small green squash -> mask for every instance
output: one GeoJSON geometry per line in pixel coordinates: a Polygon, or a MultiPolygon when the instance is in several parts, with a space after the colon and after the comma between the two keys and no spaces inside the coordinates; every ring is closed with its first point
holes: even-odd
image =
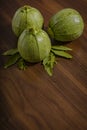
{"type": "Polygon", "coordinates": [[[20,36],[18,40],[18,50],[23,59],[27,60],[26,61],[34,63],[34,62],[38,62],[42,61],[45,57],[49,55],[51,48],[51,42],[49,37],[47,33],[43,30],[42,29],[36,30],[32,28],[30,29],[29,30],[28,28],[24,30],[20,36]]]}
{"type": "Polygon", "coordinates": [[[56,40],[64,42],[69,41],[71,41],[77,39],[79,37],[80,37],[83,32],[84,27],[84,23],[82,18],[79,12],[74,9],[69,8],[65,8],[67,9],[64,9],[55,14],[51,19],[50,18],[48,32],[50,36],[56,40]]]}
{"type": "Polygon", "coordinates": [[[12,20],[12,29],[16,36],[18,36],[22,33],[24,29],[28,27],[29,28],[42,28],[43,26],[43,24],[44,20],[42,15],[39,10],[30,6],[26,5],[24,6],[19,8],[15,13],[12,20]]]}

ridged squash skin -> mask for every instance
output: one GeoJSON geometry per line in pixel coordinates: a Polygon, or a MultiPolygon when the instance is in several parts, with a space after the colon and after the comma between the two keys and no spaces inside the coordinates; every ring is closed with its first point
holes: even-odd
{"type": "Polygon", "coordinates": [[[37,30],[31,29],[25,29],[20,36],[18,40],[18,50],[22,58],[29,62],[33,63],[42,61],[45,57],[49,55],[51,48],[51,43],[50,39],[48,35],[45,31],[41,29],[36,31],[37,30]]]}
{"type": "Polygon", "coordinates": [[[36,28],[42,28],[43,27],[44,19],[42,15],[39,10],[30,6],[26,5],[24,6],[19,8],[15,13],[12,20],[12,29],[16,36],[18,36],[22,33],[24,29],[28,27],[29,28],[33,28],[31,27],[36,28]]]}
{"type": "Polygon", "coordinates": [[[65,9],[64,9],[55,14],[51,19],[50,18],[48,32],[50,36],[56,40],[65,42],[67,41],[71,41],[76,39],[81,36],[81,35],[83,32],[84,27],[84,23],[82,18],[78,11],[74,10],[76,9],[67,8],[65,9]]]}

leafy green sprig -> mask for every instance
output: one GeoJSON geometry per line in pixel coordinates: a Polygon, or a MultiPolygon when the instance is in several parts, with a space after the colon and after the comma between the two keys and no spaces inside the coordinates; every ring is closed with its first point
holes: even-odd
{"type": "Polygon", "coordinates": [[[48,57],[46,57],[43,61],[43,65],[49,76],[52,76],[53,70],[55,63],[57,63],[56,60],[56,56],[59,56],[65,58],[71,59],[72,57],[73,56],[65,51],[71,51],[72,49],[68,47],[64,46],[60,45],[62,46],[53,46],[51,47],[51,51],[48,57]]]}
{"type": "Polygon", "coordinates": [[[17,48],[12,49],[8,50],[3,53],[4,56],[9,56],[9,57],[7,61],[4,66],[4,68],[7,68],[17,63],[18,68],[22,70],[25,70],[26,69],[26,65],[24,60],[20,55],[17,48]]]}

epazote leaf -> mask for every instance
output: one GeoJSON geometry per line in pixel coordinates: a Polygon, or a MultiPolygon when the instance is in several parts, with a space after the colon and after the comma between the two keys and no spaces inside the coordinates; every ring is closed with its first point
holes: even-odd
{"type": "Polygon", "coordinates": [[[72,55],[64,51],[53,50],[52,48],[52,51],[55,55],[60,56],[66,58],[72,58],[72,55]]]}
{"type": "Polygon", "coordinates": [[[17,64],[19,69],[23,70],[27,69],[25,68],[27,67],[23,58],[20,58],[17,64]]]}
{"type": "Polygon", "coordinates": [[[43,60],[43,64],[45,69],[50,77],[51,75],[52,77],[52,72],[55,62],[56,58],[55,60],[55,55],[51,52],[48,57],[47,57],[43,60]]]}
{"type": "Polygon", "coordinates": [[[12,65],[16,63],[20,57],[21,57],[19,53],[17,53],[9,57],[8,61],[7,62],[4,66],[4,68],[7,68],[12,65]]]}
{"type": "Polygon", "coordinates": [[[55,63],[56,63],[56,59],[54,54],[52,53],[51,52],[50,57],[51,63],[50,61],[51,68],[53,68],[55,63]]]}
{"type": "Polygon", "coordinates": [[[16,54],[17,52],[18,54],[18,49],[16,47],[15,49],[11,49],[4,52],[4,53],[2,54],[6,56],[7,54],[7,56],[16,54]]]}
{"type": "Polygon", "coordinates": [[[61,46],[59,46],[55,45],[57,46],[52,46],[52,49],[62,51],[69,51],[67,50],[71,51],[72,49],[68,47],[60,45],[61,46]]]}

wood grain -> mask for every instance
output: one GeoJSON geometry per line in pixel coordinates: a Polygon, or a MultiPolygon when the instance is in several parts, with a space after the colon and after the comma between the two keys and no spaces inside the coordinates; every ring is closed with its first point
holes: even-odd
{"type": "Polygon", "coordinates": [[[6,1],[4,0],[0,0],[0,130],[87,130],[87,1],[83,0],[79,1],[80,0],[71,1],[73,0],[38,0],[10,0],[6,1]],[[58,59],[58,63],[55,65],[53,75],[52,77],[49,77],[45,71],[40,63],[29,66],[27,70],[23,71],[18,70],[17,66],[15,65],[7,69],[3,69],[3,64],[6,62],[7,58],[1,55],[4,51],[11,48],[16,47],[17,43],[17,39],[14,35],[11,28],[11,21],[16,9],[26,4],[28,4],[35,7],[40,10],[44,17],[45,21],[43,26],[47,27],[50,17],[58,11],[64,8],[68,7],[73,8],[79,11],[84,19],[85,27],[83,35],[75,41],[66,44],[74,50],[72,52],[73,58],[72,60],[68,60],[61,58],[58,59]]]}

